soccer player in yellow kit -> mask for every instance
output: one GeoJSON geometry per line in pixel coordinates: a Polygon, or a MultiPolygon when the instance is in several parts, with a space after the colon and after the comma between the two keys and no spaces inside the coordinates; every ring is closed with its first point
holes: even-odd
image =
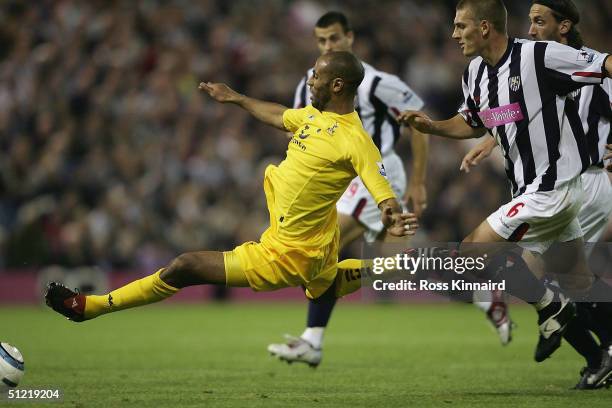
{"type": "Polygon", "coordinates": [[[334,282],[338,270],[361,268],[363,261],[350,259],[338,263],[338,246],[339,234],[335,204],[355,176],[360,176],[381,209],[383,223],[390,234],[397,236],[412,235],[417,227],[415,214],[404,214],[386,178],[380,153],[363,127],[354,107],[355,93],[364,76],[363,65],[350,52],[333,52],[320,57],[316,63],[314,73],[308,84],[312,92],[312,104],[302,109],[289,109],[281,105],[260,101],[239,94],[223,84],[201,83],[199,88],[218,102],[237,104],[265,123],[294,133],[288,147],[286,159],[277,166],[270,165],[265,172],[264,186],[270,217],[270,226],[263,234],[259,243],[248,242],[228,252],[202,251],[182,254],[155,273],[101,296],[79,294],[56,282],[50,283],[45,296],[47,305],[74,321],[88,320],[103,314],[159,301],[171,296],[183,287],[204,284],[225,284],[229,286],[249,286],[255,291],[271,290],[300,285],[304,286],[308,297],[315,298],[324,293],[334,282]]]}

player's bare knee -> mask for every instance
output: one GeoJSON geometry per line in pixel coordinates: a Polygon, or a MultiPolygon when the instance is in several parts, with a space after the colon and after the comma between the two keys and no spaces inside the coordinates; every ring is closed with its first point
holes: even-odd
{"type": "Polygon", "coordinates": [[[197,257],[191,253],[184,253],[173,259],[161,274],[160,276],[163,281],[174,287],[183,287],[189,285],[190,276],[192,276],[196,266],[197,257]]]}

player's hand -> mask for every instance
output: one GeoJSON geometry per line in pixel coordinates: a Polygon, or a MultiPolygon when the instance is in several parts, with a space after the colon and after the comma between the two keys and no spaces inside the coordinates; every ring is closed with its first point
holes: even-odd
{"type": "Polygon", "coordinates": [[[412,213],[404,213],[394,212],[392,208],[386,206],[382,213],[382,220],[387,232],[391,235],[396,237],[411,236],[415,235],[416,231],[418,228],[418,224],[416,215],[412,213]]]}
{"type": "Polygon", "coordinates": [[[414,128],[422,133],[432,133],[432,128],[433,126],[431,118],[423,112],[417,111],[408,111],[401,112],[398,118],[398,122],[406,126],[410,126],[414,128]]]}
{"type": "Polygon", "coordinates": [[[427,207],[427,192],[424,183],[415,183],[411,182],[408,187],[404,196],[404,201],[408,206],[408,208],[412,209],[415,215],[420,218],[423,212],[427,207]]]}
{"type": "MultiPolygon", "coordinates": [[[[612,160],[612,144],[608,144],[607,143],[606,148],[609,152],[610,153],[605,154],[603,158],[604,163],[607,160],[612,160]]],[[[612,172],[612,161],[611,162],[607,162],[609,163],[604,167],[608,170],[606,171],[612,172]]]]}
{"type": "Polygon", "coordinates": [[[225,84],[221,83],[201,82],[199,85],[198,89],[207,93],[211,97],[215,100],[222,103],[233,103],[237,101],[242,95],[238,93],[225,84]]]}
{"type": "Polygon", "coordinates": [[[477,166],[481,161],[489,156],[495,146],[495,143],[490,143],[488,140],[484,142],[479,144],[471,149],[464,157],[461,163],[460,170],[466,172],[464,173],[469,173],[471,168],[477,166]]]}

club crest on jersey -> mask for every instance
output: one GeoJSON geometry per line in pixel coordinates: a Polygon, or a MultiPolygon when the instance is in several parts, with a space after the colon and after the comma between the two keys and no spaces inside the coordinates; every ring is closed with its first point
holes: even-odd
{"type": "Polygon", "coordinates": [[[306,131],[309,130],[309,126],[307,124],[305,127],[301,129],[300,134],[297,136],[301,139],[305,139],[310,136],[306,131]]]}
{"type": "Polygon", "coordinates": [[[386,171],[383,162],[378,162],[376,163],[379,169],[379,173],[384,177],[386,177],[386,171]]]}
{"type": "Polygon", "coordinates": [[[509,88],[514,92],[516,92],[520,89],[521,85],[521,80],[520,76],[513,76],[508,79],[509,88]]]}
{"type": "Polygon", "coordinates": [[[586,62],[591,64],[595,57],[595,54],[583,50],[578,52],[577,61],[586,62]]]}
{"type": "Polygon", "coordinates": [[[334,125],[328,128],[327,127],[327,132],[331,135],[333,135],[338,127],[338,123],[336,122],[335,121],[334,125]]]}

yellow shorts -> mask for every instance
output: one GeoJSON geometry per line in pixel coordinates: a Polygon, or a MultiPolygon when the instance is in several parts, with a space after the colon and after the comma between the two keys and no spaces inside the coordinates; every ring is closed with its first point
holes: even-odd
{"type": "Polygon", "coordinates": [[[323,294],[333,283],[336,276],[339,242],[339,229],[337,225],[333,239],[327,244],[321,247],[310,247],[283,240],[277,236],[277,218],[272,209],[274,201],[274,192],[268,177],[269,166],[264,179],[264,190],[270,214],[270,228],[264,232],[259,243],[253,242],[248,242],[237,247],[232,251],[224,252],[224,257],[227,286],[249,286],[256,291],[269,291],[287,287],[304,286],[307,297],[316,298],[323,294]]]}
{"type": "Polygon", "coordinates": [[[332,284],[335,280],[338,260],[338,233],[331,243],[324,247],[311,249],[286,245],[270,236],[271,231],[267,230],[262,237],[262,242],[248,242],[237,247],[232,251],[224,252],[224,256],[227,286],[246,286],[246,282],[254,291],[269,291],[288,287],[303,286],[308,298],[316,298],[323,294],[332,284]]]}

